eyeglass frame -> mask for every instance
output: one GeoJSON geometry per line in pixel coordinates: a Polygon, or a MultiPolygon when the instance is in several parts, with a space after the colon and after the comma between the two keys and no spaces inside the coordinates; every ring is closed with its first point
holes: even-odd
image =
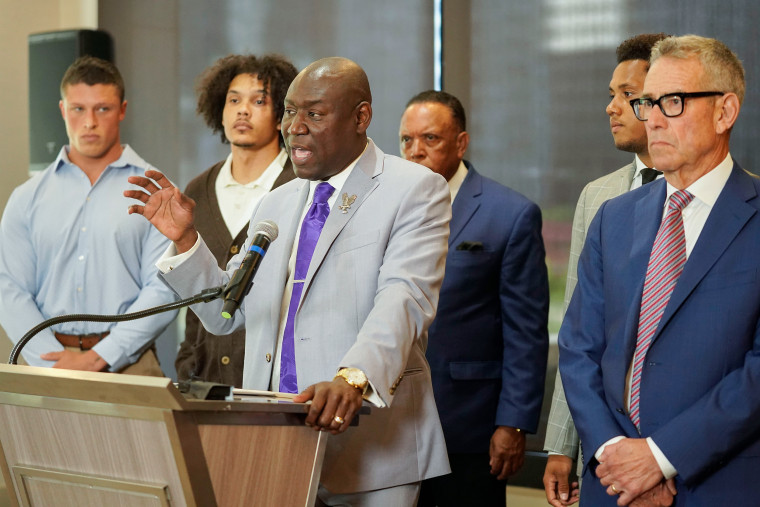
{"type": "Polygon", "coordinates": [[[665,94],[654,100],[647,97],[641,97],[629,100],[629,102],[634,112],[634,114],[639,121],[648,121],[648,119],[642,119],[639,115],[638,108],[637,106],[642,104],[642,101],[647,101],[651,102],[653,111],[654,106],[658,106],[665,117],[671,118],[680,116],[684,112],[686,98],[697,98],[715,96],[722,96],[726,94],[726,92],[713,91],[704,91],[702,92],[677,92],[665,94]],[[679,97],[682,105],[681,110],[678,114],[670,115],[665,112],[660,103],[665,98],[670,98],[675,96],[679,97]]]}

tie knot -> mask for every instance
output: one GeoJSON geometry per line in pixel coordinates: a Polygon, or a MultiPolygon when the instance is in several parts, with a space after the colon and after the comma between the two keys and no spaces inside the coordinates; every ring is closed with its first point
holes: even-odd
{"type": "Polygon", "coordinates": [[[649,183],[655,180],[658,175],[663,174],[658,170],[651,168],[647,167],[641,169],[642,185],[649,183]]]}
{"type": "Polygon", "coordinates": [[[317,185],[315,189],[313,201],[315,203],[326,203],[334,191],[335,189],[330,184],[326,182],[322,182],[317,185]]]}
{"type": "Polygon", "coordinates": [[[669,208],[672,209],[683,210],[691,201],[695,196],[689,192],[685,190],[678,190],[672,194],[669,199],[669,208]]]}

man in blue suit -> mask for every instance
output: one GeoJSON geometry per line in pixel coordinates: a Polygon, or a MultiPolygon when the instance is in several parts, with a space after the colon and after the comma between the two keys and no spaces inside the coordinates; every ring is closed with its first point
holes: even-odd
{"type": "Polygon", "coordinates": [[[463,157],[469,143],[464,110],[459,100],[446,92],[426,91],[411,99],[401,119],[400,134],[401,153],[408,160],[419,163],[444,176],[449,184],[453,206],[446,269],[436,317],[430,329],[427,353],[431,368],[435,398],[446,440],[453,474],[423,481],[419,506],[504,505],[506,479],[522,466],[525,449],[525,432],[536,432],[542,401],[548,348],[547,319],[549,298],[544,246],[541,234],[541,213],[537,205],[518,193],[479,174],[463,157]]]}
{"type": "Polygon", "coordinates": [[[582,505],[756,505],[755,483],[760,461],[760,395],[760,258],[755,254],[760,248],[760,179],[742,169],[729,155],[729,138],[745,95],[744,71],[736,55],[717,40],[690,35],[666,38],[654,47],[642,97],[631,101],[637,117],[646,123],[649,151],[656,168],[664,172],[664,179],[604,203],[593,220],[579,264],[579,282],[559,334],[560,370],[572,415],[585,448],[582,505]],[[673,280],[656,289],[661,315],[650,319],[650,280],[662,280],[650,259],[664,259],[665,272],[676,272],[673,280]],[[662,237],[673,238],[673,258],[659,254],[662,237]],[[672,219],[681,222],[671,235],[663,233],[672,219]],[[687,203],[680,213],[671,202],[687,203]]]}

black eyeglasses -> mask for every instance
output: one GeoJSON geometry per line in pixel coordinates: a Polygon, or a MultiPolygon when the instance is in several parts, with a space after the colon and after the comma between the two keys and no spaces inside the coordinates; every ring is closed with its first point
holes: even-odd
{"type": "Polygon", "coordinates": [[[725,92],[711,91],[703,92],[681,93],[673,93],[662,95],[659,99],[655,100],[648,98],[637,98],[629,101],[638,120],[643,121],[647,121],[654,107],[659,106],[663,114],[667,117],[676,117],[682,114],[684,109],[684,103],[686,98],[695,98],[725,95],[725,92]]]}

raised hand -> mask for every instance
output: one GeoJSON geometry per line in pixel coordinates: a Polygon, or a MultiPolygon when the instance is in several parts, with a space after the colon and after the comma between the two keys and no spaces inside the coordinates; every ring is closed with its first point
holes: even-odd
{"type": "Polygon", "coordinates": [[[144,177],[138,176],[130,176],[127,181],[131,184],[140,186],[144,190],[125,190],[123,196],[141,201],[144,205],[135,204],[128,208],[129,214],[137,213],[142,215],[147,219],[163,234],[169,239],[174,242],[178,253],[182,253],[190,249],[196,241],[198,236],[194,226],[193,210],[196,203],[175,187],[167,177],[157,170],[147,170],[144,177]]]}

